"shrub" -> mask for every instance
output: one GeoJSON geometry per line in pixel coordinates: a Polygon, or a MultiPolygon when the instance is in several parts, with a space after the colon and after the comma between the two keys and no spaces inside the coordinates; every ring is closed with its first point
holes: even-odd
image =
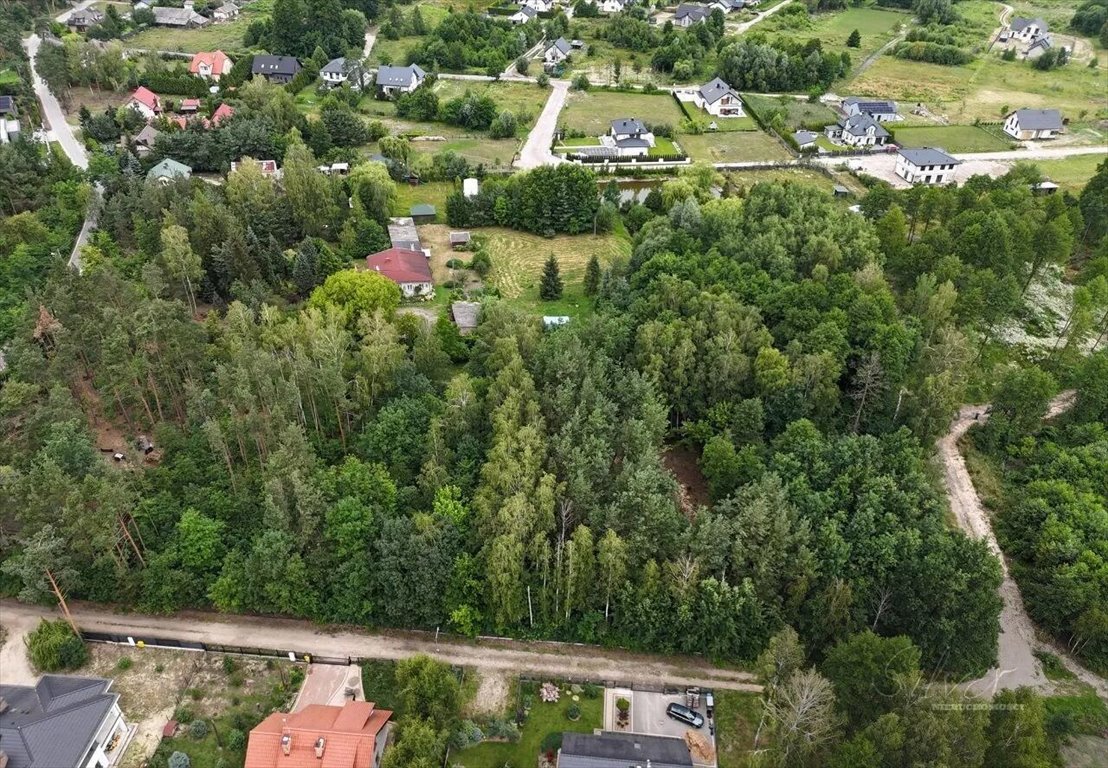
{"type": "Polygon", "coordinates": [[[586,91],[590,88],[590,84],[586,75],[582,73],[577,75],[572,82],[573,90],[586,91]]]}
{"type": "Polygon", "coordinates": [[[526,75],[528,71],[529,67],[529,60],[524,57],[521,57],[516,60],[515,67],[517,71],[520,75],[526,75]]]}
{"type": "Polygon", "coordinates": [[[539,74],[537,78],[537,85],[541,88],[545,88],[549,86],[549,76],[545,72],[539,74]]]}
{"type": "Polygon", "coordinates": [[[518,123],[516,116],[512,113],[508,111],[501,111],[493,120],[489,128],[490,137],[494,139],[515,137],[517,131],[518,123]]]}
{"type": "Polygon", "coordinates": [[[491,270],[492,265],[491,258],[487,251],[483,250],[479,250],[473,257],[470,263],[470,268],[481,277],[485,277],[491,270]]]}
{"type": "Polygon", "coordinates": [[[617,699],[616,704],[617,709],[622,713],[628,712],[630,708],[630,701],[627,699],[622,697],[617,699]]]}
{"type": "Polygon", "coordinates": [[[559,731],[546,734],[541,743],[540,751],[544,753],[554,752],[555,754],[561,747],[563,734],[559,731]]]}
{"type": "Polygon", "coordinates": [[[454,749],[463,749],[467,747],[481,743],[485,737],[483,731],[472,720],[464,720],[459,725],[458,729],[451,735],[450,746],[454,749]]]}
{"type": "Polygon", "coordinates": [[[206,720],[198,719],[190,723],[189,728],[189,733],[192,738],[199,741],[207,737],[210,729],[209,725],[206,720]]]}
{"type": "Polygon", "coordinates": [[[179,751],[175,751],[170,756],[168,763],[168,768],[191,768],[191,761],[188,755],[179,751]]]}
{"type": "Polygon", "coordinates": [[[520,737],[520,731],[515,722],[505,719],[493,719],[487,725],[485,731],[489,738],[504,739],[514,743],[518,741],[520,737]]]}
{"type": "Polygon", "coordinates": [[[116,666],[116,671],[124,671],[128,670],[133,667],[133,660],[129,657],[122,657],[117,661],[116,666]]]}
{"type": "Polygon", "coordinates": [[[244,732],[236,728],[231,730],[228,734],[227,741],[228,747],[235,750],[242,750],[246,742],[246,737],[244,732]]]}
{"type": "Polygon", "coordinates": [[[160,673],[164,672],[164,665],[160,663],[159,663],[155,665],[154,670],[156,673],[160,673]]]}
{"type": "Polygon", "coordinates": [[[228,675],[232,674],[236,668],[235,660],[230,655],[224,655],[222,659],[222,664],[223,672],[228,675]]]}
{"type": "Polygon", "coordinates": [[[192,709],[190,707],[181,705],[175,710],[173,718],[179,722],[190,722],[194,717],[192,709]]]}
{"type": "Polygon", "coordinates": [[[73,630],[65,620],[59,619],[52,621],[43,620],[27,639],[28,654],[33,665],[39,672],[53,672],[77,669],[88,661],[88,650],[83,641],[73,630]]]}
{"type": "Polygon", "coordinates": [[[600,686],[591,683],[584,685],[584,695],[589,699],[595,699],[599,698],[603,690],[600,686]]]}
{"type": "Polygon", "coordinates": [[[566,710],[566,718],[575,722],[580,719],[581,715],[580,707],[576,703],[572,703],[566,710]]]}

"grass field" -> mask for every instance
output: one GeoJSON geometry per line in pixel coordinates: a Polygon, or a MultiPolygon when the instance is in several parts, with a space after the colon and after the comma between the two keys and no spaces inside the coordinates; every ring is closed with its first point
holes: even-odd
{"type": "Polygon", "coordinates": [[[791,132],[803,128],[817,131],[834,122],[838,119],[836,113],[828,106],[818,103],[812,103],[786,96],[776,97],[745,93],[743,97],[749,109],[762,116],[773,110],[784,110],[786,114],[785,123],[791,132]]]}
{"type": "MultiPolygon", "coordinates": [[[[408,36],[390,40],[378,34],[371,53],[370,60],[372,65],[387,64],[395,64],[402,65],[407,63],[406,57],[409,50],[423,42],[425,36],[408,36]]],[[[420,3],[419,8],[427,29],[432,30],[448,14],[447,9],[439,5],[427,3],[420,3]]],[[[410,11],[406,11],[405,17],[410,16],[410,11]]]]}
{"type": "Polygon", "coordinates": [[[274,0],[259,0],[244,7],[238,17],[231,21],[208,25],[202,28],[181,30],[162,27],[150,27],[123,41],[126,47],[178,51],[190,53],[220,49],[229,54],[244,51],[243,36],[246,30],[254,20],[267,18],[270,14],[274,0]]]}
{"type": "Polygon", "coordinates": [[[832,179],[820,172],[809,168],[789,168],[727,171],[726,175],[732,184],[748,189],[758,183],[791,183],[812,185],[830,194],[835,183],[832,179]]]}
{"type": "Polygon", "coordinates": [[[675,127],[679,125],[684,116],[673,97],[669,93],[649,94],[593,90],[589,91],[571,91],[559,119],[559,126],[581,131],[588,136],[600,135],[608,132],[612,119],[636,117],[648,123],[665,123],[675,127]]]}
{"type": "Polygon", "coordinates": [[[503,298],[513,301],[543,314],[579,316],[591,310],[591,302],[584,296],[582,283],[587,262],[595,254],[602,265],[610,264],[614,259],[630,256],[631,246],[629,239],[620,234],[561,236],[550,238],[499,228],[489,228],[474,231],[484,236],[493,265],[491,281],[503,298]],[[539,283],[545,262],[551,253],[558,261],[565,288],[562,299],[554,302],[541,301],[538,294],[539,283]]]}
{"type": "Polygon", "coordinates": [[[710,162],[741,162],[786,160],[792,157],[777,140],[760,131],[746,131],[725,133],[707,133],[699,135],[679,135],[678,141],[692,160],[710,162]]]}
{"type": "Polygon", "coordinates": [[[435,91],[439,98],[440,104],[463,95],[467,91],[491,97],[499,109],[515,113],[517,117],[526,116],[526,120],[520,120],[520,136],[532,126],[540,113],[550,94],[549,90],[530,83],[506,82],[473,82],[453,80],[439,80],[435,86],[435,91]]]}
{"type": "Polygon", "coordinates": [[[482,164],[491,169],[509,168],[521,142],[516,139],[491,139],[486,136],[472,135],[466,136],[447,137],[447,141],[423,142],[413,142],[412,147],[414,151],[423,154],[435,154],[446,151],[452,151],[463,157],[471,164],[482,164]]]}
{"type": "MultiPolygon", "coordinates": [[[[761,718],[762,706],[761,698],[757,694],[723,690],[715,692],[716,706],[715,714],[717,726],[717,755],[719,768],[745,768],[749,765],[754,736],[761,718]]],[[[764,748],[769,742],[764,733],[759,746],[764,748]]]]}
{"type": "Polygon", "coordinates": [[[509,765],[522,767],[536,765],[544,738],[549,734],[569,731],[573,732],[590,733],[602,724],[603,702],[602,697],[590,698],[582,694],[577,702],[572,701],[566,689],[558,702],[542,702],[537,698],[537,684],[529,684],[524,687],[525,696],[529,696],[534,703],[523,725],[520,739],[516,744],[486,742],[450,754],[450,765],[468,768],[502,768],[509,765]],[[580,708],[580,717],[575,721],[570,721],[565,712],[573,703],[580,708]]]}
{"type": "Polygon", "coordinates": [[[1082,155],[1052,160],[1038,160],[1033,163],[1041,172],[1044,177],[1058,184],[1064,189],[1075,193],[1082,188],[1094,174],[1098,165],[1108,159],[1108,154],[1094,154],[1092,155],[1082,155]]]}
{"type": "Polygon", "coordinates": [[[780,12],[760,23],[751,30],[777,37],[803,41],[814,38],[820,40],[825,51],[848,52],[855,67],[861,64],[864,59],[878,50],[898,33],[902,24],[911,23],[911,16],[906,13],[871,7],[853,7],[837,12],[826,12],[809,16],[780,12]],[[845,41],[856,28],[860,32],[861,44],[859,48],[848,48],[845,41]]]}
{"type": "Polygon", "coordinates": [[[1009,149],[1013,146],[1013,142],[1007,141],[977,126],[967,125],[966,126],[892,127],[893,142],[905,147],[940,147],[950,152],[978,152],[1001,151],[1009,149]]]}
{"type": "Polygon", "coordinates": [[[396,216],[408,216],[412,205],[422,203],[434,205],[437,212],[437,220],[445,222],[445,201],[454,188],[452,182],[432,182],[418,185],[398,184],[396,196],[391,207],[391,215],[396,216]]]}

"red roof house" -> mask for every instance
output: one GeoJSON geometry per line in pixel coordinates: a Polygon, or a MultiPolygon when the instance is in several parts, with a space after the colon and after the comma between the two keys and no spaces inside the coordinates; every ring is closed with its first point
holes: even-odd
{"type": "Polygon", "coordinates": [[[250,732],[244,768],[377,768],[387,737],[387,728],[392,712],[375,708],[373,702],[351,701],[342,706],[312,704],[295,713],[274,712],[250,732]]]}
{"type": "Polygon", "coordinates": [[[158,114],[161,110],[160,98],[153,92],[144,86],[139,86],[132,94],[127,104],[128,107],[135,109],[148,119],[152,118],[158,114]]]}
{"type": "Polygon", "coordinates": [[[215,81],[219,80],[221,76],[227,74],[231,71],[233,64],[229,57],[221,50],[209,52],[199,52],[194,55],[189,67],[189,72],[194,75],[215,81]]]}
{"type": "Polygon", "coordinates": [[[233,116],[234,112],[233,108],[228,103],[222,103],[215,111],[207,125],[210,127],[218,126],[222,121],[228,119],[233,116]]]}
{"type": "Polygon", "coordinates": [[[368,256],[366,260],[367,268],[376,272],[398,284],[403,295],[408,298],[428,294],[433,290],[433,279],[428,257],[423,252],[399,248],[391,248],[368,256]]]}
{"type": "Polygon", "coordinates": [[[179,112],[184,112],[193,113],[197,112],[200,106],[200,99],[191,98],[189,99],[183,99],[180,103],[179,112]]]}

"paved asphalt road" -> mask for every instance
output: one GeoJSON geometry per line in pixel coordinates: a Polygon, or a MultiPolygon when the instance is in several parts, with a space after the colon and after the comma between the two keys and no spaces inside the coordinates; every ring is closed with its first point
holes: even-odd
{"type": "Polygon", "coordinates": [[[44,120],[53,137],[74,164],[82,169],[88,169],[88,158],[84,148],[74,135],[72,127],[66,122],[64,113],[57,100],[34,68],[34,58],[42,42],[38,35],[32,35],[22,41],[30,59],[34,90],[42,106],[44,120]]]}

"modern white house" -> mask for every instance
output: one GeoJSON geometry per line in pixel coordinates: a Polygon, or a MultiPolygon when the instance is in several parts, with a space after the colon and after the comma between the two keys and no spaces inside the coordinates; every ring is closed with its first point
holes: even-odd
{"type": "Polygon", "coordinates": [[[793,135],[794,140],[800,150],[808,150],[816,146],[816,142],[818,138],[818,134],[814,132],[805,130],[798,130],[793,135]]]}
{"type": "Polygon", "coordinates": [[[720,78],[716,78],[695,90],[693,102],[701,109],[716,117],[740,117],[744,116],[743,104],[739,95],[731,86],[720,78]]]}
{"type": "Polygon", "coordinates": [[[956,168],[962,162],[939,148],[926,148],[899,149],[895,170],[896,174],[912,184],[942,184],[954,182],[956,168]]]}
{"type": "Polygon", "coordinates": [[[1024,108],[1012,112],[1005,119],[1003,126],[1004,132],[1018,140],[1028,140],[1051,139],[1061,134],[1063,130],[1063,121],[1059,111],[1054,109],[1032,109],[1024,108]]]}
{"type": "Polygon", "coordinates": [[[638,118],[621,118],[611,121],[610,128],[608,135],[602,138],[603,145],[614,149],[619,157],[646,157],[655,144],[655,137],[638,118]]]}
{"type": "Polygon", "coordinates": [[[888,122],[902,119],[899,115],[896,102],[889,100],[872,99],[863,97],[849,97],[843,101],[841,111],[847,117],[862,115],[867,115],[879,122],[888,122]]]}
{"type": "Polygon", "coordinates": [[[20,131],[20,123],[18,117],[18,111],[13,97],[9,95],[0,96],[0,143],[9,143],[20,131]]]}
{"type": "Polygon", "coordinates": [[[572,48],[569,42],[566,41],[564,37],[560,37],[548,46],[543,54],[544,63],[553,65],[563,62],[568,59],[572,52],[572,48]]]}
{"type": "Polygon", "coordinates": [[[617,14],[625,10],[627,3],[623,0],[600,0],[596,3],[599,11],[606,14],[617,14]]]}
{"type": "Polygon", "coordinates": [[[240,9],[238,5],[230,0],[226,0],[221,6],[212,11],[212,17],[215,21],[219,22],[231,20],[239,15],[240,9]]]}
{"type": "Polygon", "coordinates": [[[388,96],[392,96],[399,93],[409,93],[422,85],[426,78],[426,72],[416,64],[412,64],[405,67],[393,66],[381,66],[376,75],[376,86],[381,93],[388,96]]]}
{"type": "Polygon", "coordinates": [[[681,3],[677,8],[674,14],[673,21],[673,25],[686,28],[703,21],[710,15],[711,8],[703,5],[689,4],[681,3]]]}
{"type": "Polygon", "coordinates": [[[748,3],[744,0],[714,0],[711,5],[712,8],[718,8],[725,14],[742,10],[748,3]]]}
{"type": "Polygon", "coordinates": [[[852,148],[864,148],[882,146],[887,143],[891,135],[883,126],[868,114],[860,114],[841,119],[837,124],[826,127],[825,132],[829,139],[836,142],[852,148]]]}
{"type": "Polygon", "coordinates": [[[320,69],[320,76],[324,83],[333,87],[338,87],[345,83],[349,83],[352,88],[361,90],[363,78],[363,68],[360,62],[354,59],[349,59],[342,57],[333,59],[320,69]]]}
{"type": "Polygon", "coordinates": [[[515,13],[508,17],[509,21],[517,25],[531,22],[538,17],[538,12],[531,7],[527,6],[520,6],[515,13]]]}
{"type": "Polygon", "coordinates": [[[77,768],[107,768],[117,761],[131,730],[119,707],[119,695],[110,691],[112,681],[107,679],[45,674],[34,686],[0,684],[0,764],[8,768],[72,767],[77,768]]]}
{"type": "Polygon", "coordinates": [[[1025,58],[1031,60],[1037,59],[1053,47],[1053,41],[1051,35],[1047,34],[1035,38],[1026,49],[1024,55],[1025,58]]]}
{"type": "Polygon", "coordinates": [[[1039,37],[1047,34],[1049,30],[1048,24],[1042,18],[1033,18],[1017,17],[1012,20],[1010,27],[1010,37],[1025,42],[1031,42],[1039,37]]]}
{"type": "Polygon", "coordinates": [[[555,5],[554,0],[521,0],[520,5],[532,8],[534,10],[539,13],[548,12],[552,11],[555,5]]]}

